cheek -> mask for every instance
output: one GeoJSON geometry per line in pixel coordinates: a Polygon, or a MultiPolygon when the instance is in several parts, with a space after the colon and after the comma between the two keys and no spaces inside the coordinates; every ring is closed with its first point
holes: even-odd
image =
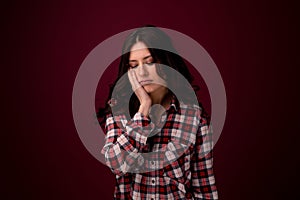
{"type": "Polygon", "coordinates": [[[164,80],[168,79],[167,78],[167,76],[165,72],[162,68],[164,66],[159,66],[161,65],[157,66],[156,67],[156,71],[155,71],[158,76],[164,80]]]}
{"type": "MultiPolygon", "coordinates": [[[[163,76],[164,73],[160,71],[161,71],[157,66],[152,67],[154,68],[149,68],[148,71],[150,77],[151,75],[151,77],[154,81],[154,83],[158,84],[160,86],[167,86],[165,79],[163,76]],[[161,73],[159,73],[158,74],[158,70],[160,72],[161,73]]],[[[164,76],[166,76],[165,74],[164,76]]]]}
{"type": "Polygon", "coordinates": [[[166,81],[161,77],[160,76],[156,76],[155,82],[160,86],[165,86],[166,88],[167,84],[166,81]]]}
{"type": "Polygon", "coordinates": [[[151,69],[151,73],[152,77],[160,83],[165,82],[165,78],[166,76],[165,75],[161,75],[158,73],[157,73],[156,69],[152,70],[151,69]]]}

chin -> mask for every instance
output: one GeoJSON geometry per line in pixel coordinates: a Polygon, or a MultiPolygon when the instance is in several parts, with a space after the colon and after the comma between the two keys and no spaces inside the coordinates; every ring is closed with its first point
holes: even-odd
{"type": "Polygon", "coordinates": [[[152,88],[144,87],[145,91],[149,94],[153,92],[154,90],[152,88]]]}
{"type": "Polygon", "coordinates": [[[143,86],[146,92],[149,94],[156,91],[157,90],[158,90],[162,87],[160,86],[159,86],[155,84],[156,85],[152,84],[148,84],[150,85],[145,85],[143,86]]]}

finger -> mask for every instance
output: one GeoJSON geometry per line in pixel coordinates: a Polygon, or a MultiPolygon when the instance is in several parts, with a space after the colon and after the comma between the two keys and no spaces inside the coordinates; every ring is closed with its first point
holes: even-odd
{"type": "Polygon", "coordinates": [[[143,102],[149,102],[149,100],[151,101],[149,96],[146,91],[143,87],[138,81],[137,76],[135,72],[136,71],[130,70],[128,72],[128,76],[132,85],[133,88],[132,88],[134,92],[142,105],[143,102]]]}
{"type": "Polygon", "coordinates": [[[132,73],[130,69],[128,71],[128,78],[133,89],[133,86],[132,73]]]}
{"type": "Polygon", "coordinates": [[[138,97],[142,97],[148,94],[146,92],[140,83],[138,81],[136,73],[134,70],[131,70],[130,75],[130,79],[131,79],[134,91],[138,97]]]}
{"type": "Polygon", "coordinates": [[[132,75],[133,81],[136,86],[141,87],[141,85],[138,81],[136,74],[136,72],[134,71],[132,71],[132,75]]]}
{"type": "Polygon", "coordinates": [[[135,91],[141,87],[141,86],[137,79],[135,72],[133,70],[129,70],[128,73],[129,79],[131,83],[133,90],[135,91]]]}
{"type": "Polygon", "coordinates": [[[134,83],[134,84],[136,87],[135,91],[136,95],[142,98],[146,96],[148,97],[148,95],[144,88],[138,81],[137,76],[135,71],[132,71],[132,80],[134,83]]]}
{"type": "Polygon", "coordinates": [[[138,87],[137,86],[134,80],[133,79],[133,72],[134,71],[130,70],[128,72],[128,77],[132,87],[133,91],[136,91],[134,90],[138,87]]]}

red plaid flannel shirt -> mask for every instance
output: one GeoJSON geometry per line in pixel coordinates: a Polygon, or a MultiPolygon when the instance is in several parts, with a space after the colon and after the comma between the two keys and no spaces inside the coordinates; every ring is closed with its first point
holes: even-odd
{"type": "Polygon", "coordinates": [[[112,116],[111,114],[106,117],[106,140],[102,152],[105,156],[106,162],[108,166],[116,176],[116,183],[114,195],[114,199],[120,199],[124,200],[137,199],[161,200],[168,199],[183,199],[187,200],[218,199],[218,195],[213,172],[213,162],[211,132],[205,119],[201,118],[201,109],[197,106],[187,105],[181,102],[177,109],[174,99],[171,105],[162,117],[161,125],[154,125],[149,118],[144,116],[140,113],[136,113],[132,119],[128,120],[125,115],[112,116]]]}

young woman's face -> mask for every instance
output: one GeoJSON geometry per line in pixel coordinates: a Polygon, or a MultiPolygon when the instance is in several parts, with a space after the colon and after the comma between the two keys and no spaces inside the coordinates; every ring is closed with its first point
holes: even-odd
{"type": "Polygon", "coordinates": [[[138,42],[132,46],[129,58],[129,66],[131,70],[134,70],[137,78],[137,80],[149,94],[162,89],[165,89],[166,83],[157,73],[156,65],[153,61],[153,57],[152,57],[150,52],[147,47],[143,42],[138,42]]]}

